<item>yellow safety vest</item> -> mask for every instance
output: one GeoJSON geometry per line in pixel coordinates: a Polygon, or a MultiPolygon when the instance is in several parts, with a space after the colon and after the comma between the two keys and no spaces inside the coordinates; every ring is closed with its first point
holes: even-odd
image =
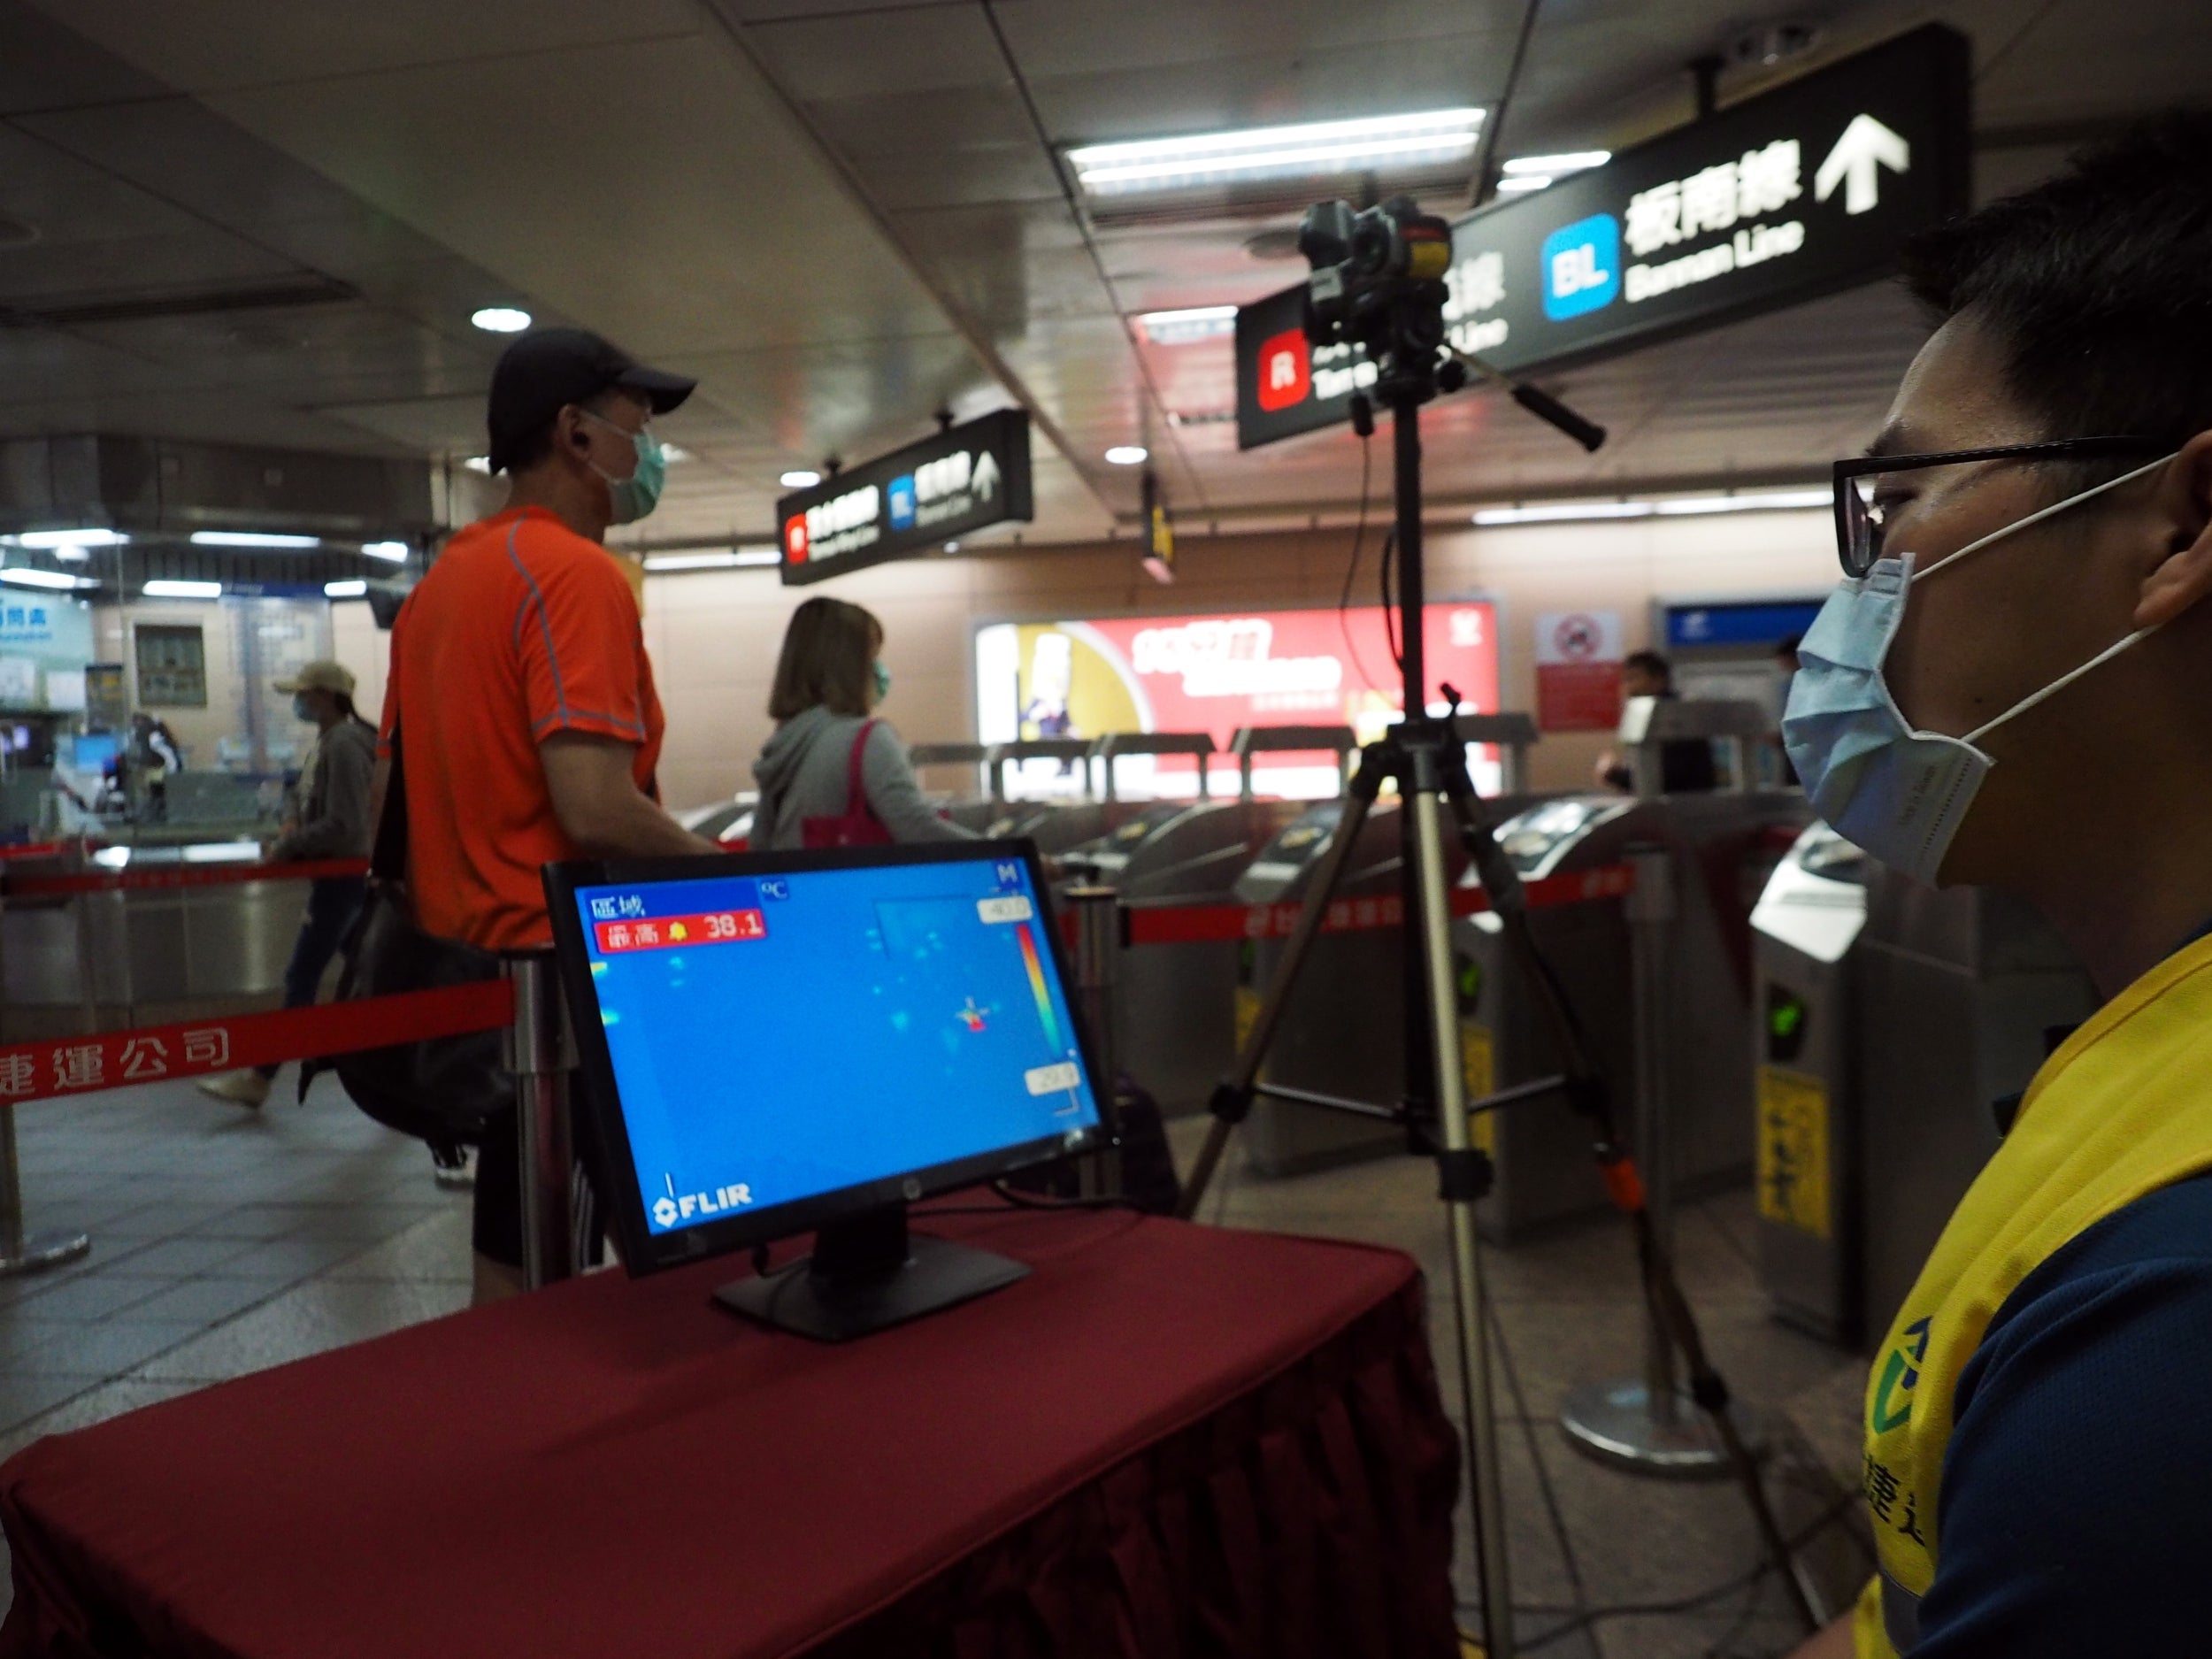
{"type": "Polygon", "coordinates": [[[2038,1265],[2095,1223],[2155,1189],[2212,1168],[2212,938],[2197,941],[2150,971],[2080,1028],[2038,1071],[2007,1138],[1957,1207],[1876,1356],[1867,1390],[1863,1485],[1881,1571],[1859,1602],[1855,1636],[1860,1659],[1898,1659],[1918,1640],[1918,1605],[1935,1578],[1939,1482],[1958,1378],[2005,1299],[2038,1265]]]}

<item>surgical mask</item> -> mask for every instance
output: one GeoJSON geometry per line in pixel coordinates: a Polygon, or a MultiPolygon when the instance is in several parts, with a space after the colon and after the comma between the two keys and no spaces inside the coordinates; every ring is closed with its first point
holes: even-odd
{"type": "Polygon", "coordinates": [[[1801,668],[1793,680],[1782,726],[1785,744],[1817,813],[1832,828],[1878,860],[1931,887],[1994,760],[1980,745],[1983,739],[2146,638],[2154,628],[2139,629],[1961,738],[1915,728],[1904,718],[1885,680],[1884,664],[1899,629],[1910,586],[2005,538],[2166,465],[2170,456],[2049,506],[1969,544],[1939,565],[1917,571],[1911,553],[1881,558],[1863,578],[1845,580],[1827,600],[1800,646],[1801,668]]]}
{"type": "Polygon", "coordinates": [[[666,468],[665,452],[657,438],[648,429],[632,433],[591,411],[583,411],[585,416],[630,437],[636,452],[636,465],[629,478],[617,478],[595,465],[591,468],[609,485],[611,520],[614,525],[634,524],[654,511],[664,485],[666,468]]]}
{"type": "Polygon", "coordinates": [[[317,718],[304,696],[295,695],[292,701],[292,710],[296,718],[303,722],[313,723],[317,718]]]}
{"type": "Polygon", "coordinates": [[[872,680],[875,695],[879,702],[887,697],[891,687],[892,679],[890,672],[879,658],[872,663],[872,680]]]}

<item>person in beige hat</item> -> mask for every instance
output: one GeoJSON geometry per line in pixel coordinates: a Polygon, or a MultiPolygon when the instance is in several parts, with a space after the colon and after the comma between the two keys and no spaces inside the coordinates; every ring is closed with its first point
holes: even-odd
{"type": "MultiPolygon", "coordinates": [[[[268,852],[271,862],[366,859],[372,840],[369,807],[377,734],[355,710],[356,676],[334,660],[307,663],[293,678],[275,681],[275,690],[292,696],[295,714],[317,726],[318,735],[301,772],[296,810],[268,852]]],[[[365,897],[365,879],[357,874],[319,877],[310,883],[307,909],[285,977],[284,1007],[294,1008],[315,1003],[323,975],[344,941],[365,897]]],[[[199,1087],[212,1096],[253,1109],[266,1102],[277,1066],[229,1071],[204,1080],[199,1087]]]]}

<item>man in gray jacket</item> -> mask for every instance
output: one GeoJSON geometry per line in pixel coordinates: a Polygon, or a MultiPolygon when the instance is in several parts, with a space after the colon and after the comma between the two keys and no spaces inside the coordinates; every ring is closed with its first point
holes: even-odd
{"type": "MultiPolygon", "coordinates": [[[[355,710],[355,675],[334,660],[308,663],[294,679],[275,682],[277,691],[292,695],[296,716],[318,726],[318,734],[301,772],[295,813],[266,855],[272,863],[365,860],[370,849],[369,800],[375,761],[376,733],[355,710]]],[[[288,1009],[314,1004],[325,972],[354,925],[365,895],[365,878],[358,873],[318,877],[310,882],[307,908],[284,979],[284,1006],[288,1009]]],[[[199,1085],[210,1095],[255,1109],[265,1103],[278,1068],[273,1065],[223,1073],[199,1085]]]]}

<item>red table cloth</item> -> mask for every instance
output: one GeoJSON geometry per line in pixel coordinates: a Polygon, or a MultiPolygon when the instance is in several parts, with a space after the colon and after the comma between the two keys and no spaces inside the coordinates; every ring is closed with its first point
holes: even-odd
{"type": "Polygon", "coordinates": [[[926,1228],[1024,1259],[1032,1275],[978,1302],[839,1348],[750,1326],[707,1300],[741,1269],[728,1258],[636,1281],[603,1274],[264,1372],[33,1445],[0,1469],[0,1517],[12,1550],[16,1601],[0,1633],[0,1655],[460,1655],[1013,1659],[1024,1655],[1448,1659],[1455,1655],[1449,1541],[1459,1456],[1426,1347],[1417,1270],[1397,1252],[1100,1212],[1017,1212],[925,1220],[926,1228]]]}

